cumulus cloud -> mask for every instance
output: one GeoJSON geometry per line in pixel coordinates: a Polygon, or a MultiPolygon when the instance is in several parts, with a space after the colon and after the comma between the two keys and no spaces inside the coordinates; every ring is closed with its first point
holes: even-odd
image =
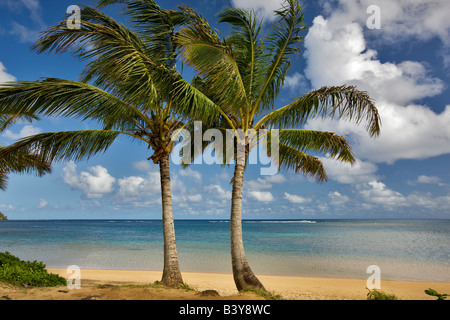
{"type": "Polygon", "coordinates": [[[434,37],[438,37],[444,44],[450,44],[450,22],[446,14],[450,11],[450,2],[446,0],[379,0],[375,1],[371,0],[337,0],[334,6],[328,6],[329,11],[333,13],[332,18],[338,23],[345,23],[349,21],[355,21],[361,24],[365,25],[369,15],[367,12],[368,7],[375,4],[380,8],[381,20],[381,27],[377,32],[382,33],[384,41],[396,42],[400,40],[407,40],[412,38],[422,40],[428,40],[434,37]]]}
{"type": "Polygon", "coordinates": [[[280,9],[284,1],[278,0],[231,0],[231,4],[235,7],[243,8],[249,10],[253,9],[259,18],[263,18],[268,21],[272,21],[276,19],[274,11],[280,9]]]}
{"type": "Polygon", "coordinates": [[[327,174],[329,178],[343,184],[354,184],[368,182],[376,179],[377,166],[370,162],[357,159],[356,163],[352,165],[348,163],[338,161],[333,159],[320,157],[320,159],[324,166],[327,174]]]}
{"type": "Polygon", "coordinates": [[[8,129],[3,132],[2,136],[10,139],[15,140],[25,137],[41,133],[41,129],[37,127],[35,127],[31,125],[25,125],[20,131],[19,133],[15,133],[8,129]]]}
{"type": "Polygon", "coordinates": [[[274,200],[274,198],[270,191],[251,191],[248,193],[250,197],[260,202],[270,202],[274,200]]]}
{"type": "Polygon", "coordinates": [[[113,187],[116,179],[109,174],[107,169],[99,165],[88,168],[90,172],[84,171],[77,175],[77,165],[72,161],[70,161],[63,170],[63,181],[74,189],[81,190],[86,198],[90,199],[97,198],[101,198],[105,195],[114,191],[113,187]]]}
{"type": "Polygon", "coordinates": [[[336,191],[328,193],[328,196],[330,200],[330,203],[337,206],[342,205],[346,203],[350,200],[348,196],[343,195],[337,191],[336,191]]]}
{"type": "Polygon", "coordinates": [[[309,85],[308,81],[305,76],[295,71],[292,75],[288,75],[285,77],[284,88],[286,88],[294,92],[300,93],[298,92],[308,91],[309,87],[309,85]]]}
{"type": "Polygon", "coordinates": [[[360,190],[360,194],[369,202],[386,207],[395,207],[407,205],[407,202],[405,196],[398,192],[390,189],[383,183],[378,181],[371,181],[365,185],[367,189],[360,190]]]}
{"type": "Polygon", "coordinates": [[[273,186],[273,184],[282,184],[286,182],[288,180],[281,174],[279,173],[275,175],[265,176],[262,178],[258,178],[255,180],[245,180],[244,183],[244,187],[246,190],[253,191],[257,191],[271,189],[273,186]]]}
{"type": "Polygon", "coordinates": [[[288,200],[289,202],[297,204],[301,204],[308,203],[312,201],[312,199],[303,197],[301,196],[290,194],[286,192],[284,194],[284,199],[288,200]]]}
{"type": "Polygon", "coordinates": [[[212,184],[214,185],[209,185],[204,188],[206,192],[213,195],[218,198],[223,200],[227,200],[231,199],[232,193],[231,195],[231,191],[227,191],[223,189],[220,185],[216,184],[212,184]]]}
{"type": "Polygon", "coordinates": [[[307,65],[305,73],[310,80],[314,87],[347,83],[357,85],[360,89],[368,91],[374,99],[399,104],[404,104],[420,98],[433,96],[442,92],[444,85],[440,79],[429,76],[426,67],[417,61],[405,61],[397,64],[389,62],[382,62],[377,59],[377,52],[368,48],[363,33],[363,28],[359,23],[351,22],[343,26],[335,24],[319,15],[314,20],[305,41],[307,65]]]}
{"type": "Polygon", "coordinates": [[[0,60],[0,85],[5,82],[16,81],[16,78],[12,75],[6,72],[6,68],[2,62],[0,60]]]}
{"type": "Polygon", "coordinates": [[[450,118],[450,105],[438,114],[426,106],[414,104],[417,99],[434,96],[443,92],[445,87],[442,81],[430,75],[425,65],[414,61],[405,61],[397,63],[383,62],[377,59],[377,52],[367,47],[362,25],[352,20],[353,15],[347,12],[352,6],[343,6],[340,10],[334,11],[328,20],[321,16],[316,17],[305,40],[307,65],[305,74],[314,87],[347,84],[356,85],[358,89],[368,91],[371,97],[375,99],[382,121],[382,128],[380,138],[371,139],[362,127],[348,122],[332,120],[327,121],[311,120],[307,127],[322,130],[336,131],[341,134],[353,134],[354,150],[358,157],[375,162],[393,163],[400,159],[420,159],[450,153],[450,129],[448,125],[450,118]]]}
{"type": "Polygon", "coordinates": [[[151,199],[156,199],[160,197],[160,176],[158,172],[149,172],[145,178],[138,176],[131,176],[122,178],[118,180],[119,190],[117,194],[121,202],[128,203],[133,203],[136,205],[145,205],[151,199]]]}
{"type": "Polygon", "coordinates": [[[202,180],[202,176],[200,172],[198,171],[193,170],[190,168],[186,168],[188,169],[180,170],[179,169],[178,174],[183,177],[189,177],[200,182],[202,180]]]}

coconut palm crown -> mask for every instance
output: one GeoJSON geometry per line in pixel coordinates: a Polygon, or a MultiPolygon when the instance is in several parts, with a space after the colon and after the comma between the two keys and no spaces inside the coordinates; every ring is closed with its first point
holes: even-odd
{"type": "MultiPolygon", "coordinates": [[[[256,17],[255,12],[236,8],[226,8],[218,15],[220,23],[227,23],[231,28],[231,36],[225,37],[209,26],[207,22],[186,25],[176,35],[183,61],[197,71],[197,76],[193,82],[198,89],[208,97],[209,108],[219,110],[220,116],[215,119],[218,128],[223,129],[241,130],[246,134],[244,138],[237,136],[235,145],[242,144],[246,151],[241,159],[234,153],[235,165],[232,183],[232,196],[230,220],[232,265],[234,280],[238,290],[254,289],[265,290],[264,286],[253,273],[246,258],[242,237],[242,194],[244,179],[244,172],[251,147],[257,145],[259,140],[271,135],[271,131],[261,134],[260,129],[277,129],[279,140],[278,169],[292,170],[321,182],[328,179],[322,163],[315,154],[323,154],[343,162],[354,163],[355,159],[346,137],[330,132],[302,129],[308,120],[316,117],[344,119],[364,125],[370,136],[378,136],[381,124],[377,109],[368,94],[352,86],[346,85],[323,87],[292,99],[290,103],[280,108],[275,108],[275,103],[291,65],[291,57],[299,54],[299,45],[302,41],[304,29],[302,7],[297,0],[287,0],[280,10],[275,11],[277,19],[266,36],[261,36],[262,24],[256,17]],[[250,129],[257,133],[255,144],[249,144],[254,137],[249,135],[250,129]]],[[[174,88],[181,96],[188,97],[185,85],[174,88]]],[[[266,149],[270,155],[272,143],[266,143],[266,149]]],[[[225,157],[222,153],[222,160],[225,164],[225,157]]]]}
{"type": "Polygon", "coordinates": [[[176,69],[176,45],[173,40],[177,27],[197,20],[201,17],[188,7],[182,7],[178,10],[164,10],[151,0],[101,0],[99,6],[120,3],[124,4],[124,13],[130,16],[136,31],[120,23],[96,8],[85,5],[81,6],[81,19],[80,28],[69,28],[66,20],[46,30],[34,46],[37,53],[49,52],[62,53],[70,51],[76,57],[87,62],[79,81],[51,78],[47,78],[36,81],[22,81],[5,84],[0,90],[0,112],[10,114],[37,114],[49,117],[66,117],[97,122],[101,128],[94,130],[79,130],[42,133],[21,139],[0,151],[0,157],[5,157],[19,151],[28,152],[32,150],[37,152],[41,160],[48,162],[88,159],[97,154],[105,152],[120,135],[142,143],[152,152],[148,159],[159,165],[160,169],[164,246],[164,263],[162,281],[165,285],[176,287],[183,284],[177,255],[172,207],[172,199],[169,166],[169,156],[175,143],[171,138],[174,131],[184,126],[189,116],[195,115],[207,118],[214,116],[215,111],[199,110],[196,105],[183,95],[177,100],[171,93],[175,85],[182,84],[186,89],[191,87],[176,69]]]}

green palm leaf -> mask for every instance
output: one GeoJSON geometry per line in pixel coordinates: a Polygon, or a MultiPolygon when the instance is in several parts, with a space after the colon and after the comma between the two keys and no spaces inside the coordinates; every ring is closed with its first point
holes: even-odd
{"type": "Polygon", "coordinates": [[[335,156],[338,160],[352,163],[356,162],[352,153],[350,145],[345,137],[331,132],[327,132],[301,129],[281,129],[279,132],[279,139],[280,143],[297,149],[304,152],[310,151],[319,153],[326,154],[330,157],[335,158],[335,156]]]}
{"type": "Polygon", "coordinates": [[[291,64],[290,56],[299,52],[297,45],[303,38],[299,33],[304,30],[302,7],[297,0],[286,0],[283,7],[279,10],[275,12],[279,20],[273,25],[272,32],[268,35],[264,41],[266,47],[266,51],[270,54],[270,62],[268,66],[260,71],[264,72],[264,83],[254,104],[253,108],[252,115],[256,114],[261,108],[266,109],[272,107],[281,87],[283,86],[285,78],[290,68],[291,64]]]}
{"type": "Polygon", "coordinates": [[[278,165],[280,170],[282,169],[286,171],[291,170],[295,172],[295,173],[299,173],[309,178],[317,180],[317,182],[322,182],[327,181],[327,175],[324,167],[322,162],[316,157],[305,153],[295,148],[285,144],[281,143],[279,145],[279,152],[280,152],[278,165]]]}
{"type": "Polygon", "coordinates": [[[240,71],[231,48],[226,42],[221,40],[218,33],[212,29],[206,21],[202,23],[196,23],[185,27],[180,30],[175,37],[177,42],[180,47],[181,54],[185,62],[197,70],[199,75],[202,76],[214,92],[219,93],[217,96],[218,105],[224,108],[231,106],[245,107],[247,103],[247,99],[245,87],[240,71]]]}
{"type": "MultiPolygon", "coordinates": [[[[34,154],[22,149],[7,153],[6,155],[0,155],[0,189],[5,190],[7,186],[8,173],[16,173],[20,174],[25,173],[34,173],[38,176],[42,176],[46,173],[50,173],[51,169],[50,162],[44,160],[40,157],[34,154]]],[[[4,154],[7,147],[0,147],[0,154],[4,154]]]]}
{"type": "Polygon", "coordinates": [[[358,124],[365,120],[366,122],[365,127],[371,136],[375,136],[379,134],[381,129],[381,122],[378,111],[369,95],[365,92],[357,90],[354,86],[342,86],[324,87],[306,94],[296,99],[291,103],[287,105],[269,113],[258,121],[255,127],[258,128],[262,125],[270,126],[278,128],[292,127],[304,125],[308,120],[315,117],[330,118],[337,117],[338,119],[351,120],[358,124]]]}
{"type": "Polygon", "coordinates": [[[219,22],[225,22],[231,25],[232,29],[232,33],[228,40],[232,47],[234,52],[236,61],[243,79],[247,95],[251,102],[255,100],[262,81],[259,76],[264,68],[265,57],[264,48],[261,41],[258,36],[261,29],[261,22],[257,21],[256,16],[253,11],[249,12],[240,8],[227,8],[218,14],[219,22]]]}
{"type": "Polygon", "coordinates": [[[109,93],[91,85],[75,81],[49,78],[38,81],[28,81],[6,84],[0,89],[0,108],[4,113],[13,114],[21,114],[25,113],[38,114],[42,114],[48,116],[61,116],[88,119],[95,119],[105,126],[113,126],[116,128],[122,128],[133,124],[133,119],[137,118],[144,119],[148,119],[146,115],[137,108],[132,105],[109,93]]]}
{"type": "Polygon", "coordinates": [[[38,158],[50,162],[64,160],[72,160],[76,161],[84,158],[88,159],[95,154],[101,153],[107,150],[121,132],[106,130],[81,130],[79,131],[67,131],[43,133],[23,138],[11,145],[0,150],[0,158],[9,157],[17,152],[24,152],[37,154],[38,158]]]}

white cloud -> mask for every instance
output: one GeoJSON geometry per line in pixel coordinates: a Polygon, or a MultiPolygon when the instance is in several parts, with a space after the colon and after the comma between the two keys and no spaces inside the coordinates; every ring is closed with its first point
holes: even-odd
{"type": "Polygon", "coordinates": [[[367,182],[374,180],[376,177],[377,166],[370,162],[364,161],[357,159],[356,163],[352,165],[348,163],[338,161],[333,159],[320,157],[320,159],[324,166],[329,179],[331,179],[343,184],[351,184],[367,182]]]}
{"type": "Polygon", "coordinates": [[[230,200],[232,195],[231,191],[226,191],[219,185],[215,184],[204,187],[205,191],[209,193],[210,194],[212,194],[218,198],[224,200],[230,200]]]}
{"type": "Polygon", "coordinates": [[[301,196],[290,194],[286,192],[284,194],[284,198],[290,202],[292,203],[301,204],[308,203],[312,201],[312,199],[303,197],[301,196]]]}
{"type": "Polygon", "coordinates": [[[437,184],[442,180],[439,177],[433,176],[420,175],[417,180],[418,183],[433,184],[437,184]]]}
{"type": "Polygon", "coordinates": [[[133,176],[122,178],[118,180],[119,190],[117,194],[118,196],[127,201],[135,201],[142,198],[154,197],[155,195],[159,196],[161,191],[160,186],[160,176],[158,172],[149,172],[147,177],[145,178],[138,176],[133,176]]]}
{"type": "Polygon", "coordinates": [[[41,133],[41,129],[37,127],[35,127],[31,125],[25,125],[21,130],[19,133],[14,133],[10,130],[8,129],[3,132],[2,136],[10,139],[15,140],[25,137],[41,133]]]}
{"type": "MultiPolygon", "coordinates": [[[[377,52],[367,47],[362,25],[350,19],[354,16],[338,10],[333,12],[330,18],[316,17],[305,40],[307,64],[305,74],[315,88],[327,85],[340,85],[344,84],[355,85],[361,90],[366,90],[375,101],[382,121],[381,136],[376,139],[371,139],[362,127],[348,122],[332,120],[323,121],[314,119],[308,123],[308,128],[331,131],[352,135],[355,154],[361,158],[376,162],[392,163],[400,159],[420,159],[450,153],[450,104],[439,114],[424,106],[411,103],[421,98],[434,96],[444,91],[444,85],[442,81],[430,75],[424,64],[413,61],[394,63],[377,60],[377,52]]],[[[351,6],[346,6],[344,10],[351,10],[351,6]]]]}
{"type": "Polygon", "coordinates": [[[81,190],[86,198],[90,199],[97,198],[102,198],[103,195],[114,191],[113,186],[116,179],[109,174],[106,168],[99,165],[89,168],[90,173],[88,172],[82,172],[78,175],[76,171],[76,164],[71,160],[63,170],[63,181],[74,189],[81,190]]]}
{"type": "Polygon", "coordinates": [[[283,175],[279,173],[275,175],[265,176],[262,178],[258,178],[255,180],[245,180],[244,183],[244,187],[246,190],[253,191],[257,191],[271,189],[273,186],[273,184],[281,184],[286,182],[287,180],[283,175]]]}
{"type": "Polygon", "coordinates": [[[44,199],[41,198],[40,201],[39,206],[38,204],[37,208],[44,208],[48,206],[48,202],[44,199]]]}
{"type": "Polygon", "coordinates": [[[291,91],[300,93],[309,89],[309,85],[308,81],[305,77],[305,76],[295,71],[292,75],[288,75],[285,77],[284,88],[290,89],[291,91]]]}
{"type": "Polygon", "coordinates": [[[15,35],[19,37],[20,42],[34,42],[37,40],[39,33],[46,25],[43,19],[43,11],[41,6],[39,0],[0,0],[0,6],[6,6],[12,12],[16,14],[20,13],[24,9],[28,11],[30,19],[28,19],[33,25],[33,27],[26,26],[13,20],[9,33],[15,35]]]}
{"type": "Polygon", "coordinates": [[[195,194],[193,195],[186,195],[186,197],[187,201],[194,202],[201,202],[202,200],[202,195],[200,194],[195,194]]]}
{"type": "Polygon", "coordinates": [[[364,185],[367,188],[360,190],[360,194],[369,202],[389,208],[392,207],[404,206],[408,204],[405,197],[400,193],[396,191],[389,189],[384,183],[377,181],[372,181],[364,185]]]}
{"type": "MultiPolygon", "coordinates": [[[[272,184],[281,184],[287,182],[287,179],[282,174],[278,173],[277,174],[268,176],[265,176],[262,180],[267,183],[272,184]]],[[[258,180],[260,180],[259,178],[258,180]]]]}
{"type": "Polygon", "coordinates": [[[340,205],[342,205],[346,203],[350,200],[348,196],[343,195],[337,191],[333,191],[335,192],[330,192],[328,195],[331,204],[339,206],[340,205]]]}
{"type": "Polygon", "coordinates": [[[3,204],[0,204],[0,209],[3,210],[14,210],[14,206],[10,205],[12,204],[7,205],[3,204]]]}
{"type": "Polygon", "coordinates": [[[270,202],[274,200],[274,198],[272,194],[270,192],[266,191],[250,191],[249,194],[249,196],[256,200],[260,202],[270,202]]]}
{"type": "Polygon", "coordinates": [[[143,161],[133,162],[133,167],[138,170],[146,172],[151,170],[152,168],[152,167],[148,160],[141,160],[143,161]]]}
{"type": "Polygon", "coordinates": [[[278,0],[231,0],[231,4],[235,7],[243,8],[248,10],[253,9],[259,18],[261,17],[268,21],[273,21],[275,18],[274,10],[277,10],[281,8],[284,1],[278,0]]]}
{"type": "Polygon", "coordinates": [[[202,176],[200,172],[193,170],[190,168],[186,168],[188,169],[179,170],[178,173],[180,176],[193,178],[195,180],[200,181],[202,180],[202,176]]]}
{"type": "Polygon", "coordinates": [[[400,40],[407,40],[413,38],[421,40],[428,40],[434,37],[438,37],[445,45],[450,43],[450,23],[447,13],[450,12],[450,2],[446,0],[379,0],[375,1],[371,0],[337,0],[338,7],[328,6],[329,12],[333,12],[331,18],[337,23],[346,23],[349,21],[354,21],[366,26],[367,20],[371,14],[367,14],[367,8],[371,5],[376,5],[380,8],[381,18],[381,28],[375,32],[382,34],[383,41],[397,42],[400,40]]]}
{"type": "Polygon", "coordinates": [[[36,42],[38,38],[39,34],[39,30],[35,30],[27,27],[19,23],[15,22],[12,23],[12,29],[11,27],[10,33],[19,37],[20,42],[27,43],[27,42],[32,43],[36,42]]]}
{"type": "Polygon", "coordinates": [[[12,75],[6,72],[6,68],[2,62],[0,62],[0,84],[5,82],[16,81],[16,78],[12,75]]]}
{"type": "Polygon", "coordinates": [[[3,0],[0,2],[0,6],[7,6],[9,10],[15,13],[19,13],[25,8],[29,12],[31,20],[37,24],[42,27],[45,26],[42,16],[43,12],[42,13],[42,8],[39,0],[3,0]]]}
{"type": "Polygon", "coordinates": [[[371,182],[357,185],[357,188],[359,193],[367,203],[361,203],[361,206],[371,209],[378,207],[391,211],[397,209],[410,207],[414,208],[414,212],[420,212],[421,209],[423,213],[432,215],[437,214],[441,216],[446,216],[450,209],[450,195],[446,195],[434,197],[429,192],[425,193],[416,192],[408,195],[404,195],[397,191],[391,189],[383,183],[378,181],[371,181],[371,182]]]}
{"type": "Polygon", "coordinates": [[[359,89],[368,91],[374,99],[400,104],[404,104],[414,100],[435,95],[442,92],[444,85],[441,80],[429,76],[425,66],[418,62],[410,61],[405,61],[398,64],[376,60],[377,52],[367,48],[362,26],[357,23],[349,23],[342,25],[333,24],[333,20],[327,20],[318,15],[314,20],[305,40],[306,51],[305,56],[308,61],[305,74],[311,81],[314,88],[326,85],[335,85],[344,83],[357,85],[359,89]]]}

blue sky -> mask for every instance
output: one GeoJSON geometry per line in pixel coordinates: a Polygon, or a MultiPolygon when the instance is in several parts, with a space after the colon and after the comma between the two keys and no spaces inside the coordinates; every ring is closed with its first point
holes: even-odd
{"type": "MultiPolygon", "coordinates": [[[[270,176],[261,176],[259,165],[250,165],[246,171],[244,191],[244,219],[389,218],[450,218],[450,103],[449,98],[450,62],[450,22],[447,17],[450,7],[448,0],[349,0],[319,1],[304,0],[305,21],[309,28],[299,58],[295,59],[277,102],[280,106],[285,102],[310,90],[326,85],[352,84],[368,92],[375,100],[384,124],[379,139],[370,139],[362,128],[350,123],[335,121],[310,121],[306,127],[348,135],[358,161],[353,167],[323,158],[329,177],[329,182],[318,184],[289,171],[270,176]],[[366,10],[371,4],[380,7],[381,29],[368,29],[367,20],[372,14],[366,10]]],[[[86,161],[54,164],[52,174],[39,178],[32,175],[11,175],[7,192],[0,192],[0,210],[11,219],[159,219],[161,214],[158,167],[145,160],[151,155],[145,147],[122,137],[103,155],[96,156],[86,161]]],[[[70,55],[38,54],[29,49],[39,32],[63,19],[67,6],[78,3],[71,0],[1,0],[0,8],[0,82],[15,80],[36,80],[44,76],[77,80],[83,64],[70,55]]],[[[204,164],[190,166],[187,170],[173,164],[171,168],[174,203],[174,217],[178,219],[224,219],[229,218],[232,168],[204,164]]],[[[94,128],[94,124],[65,119],[45,119],[31,124],[19,124],[0,134],[0,145],[7,145],[20,137],[39,132],[94,128]]],[[[278,1],[233,0],[229,1],[185,0],[186,4],[201,12],[215,26],[215,13],[225,6],[237,6],[254,9],[269,23],[273,17],[271,13],[280,6],[278,1]]],[[[104,10],[121,21],[120,7],[115,6],[104,10]]],[[[166,8],[174,8],[179,1],[158,1],[166,8]]],[[[93,6],[96,1],[79,1],[93,6]]],[[[225,32],[224,26],[216,25],[225,32]]]]}

